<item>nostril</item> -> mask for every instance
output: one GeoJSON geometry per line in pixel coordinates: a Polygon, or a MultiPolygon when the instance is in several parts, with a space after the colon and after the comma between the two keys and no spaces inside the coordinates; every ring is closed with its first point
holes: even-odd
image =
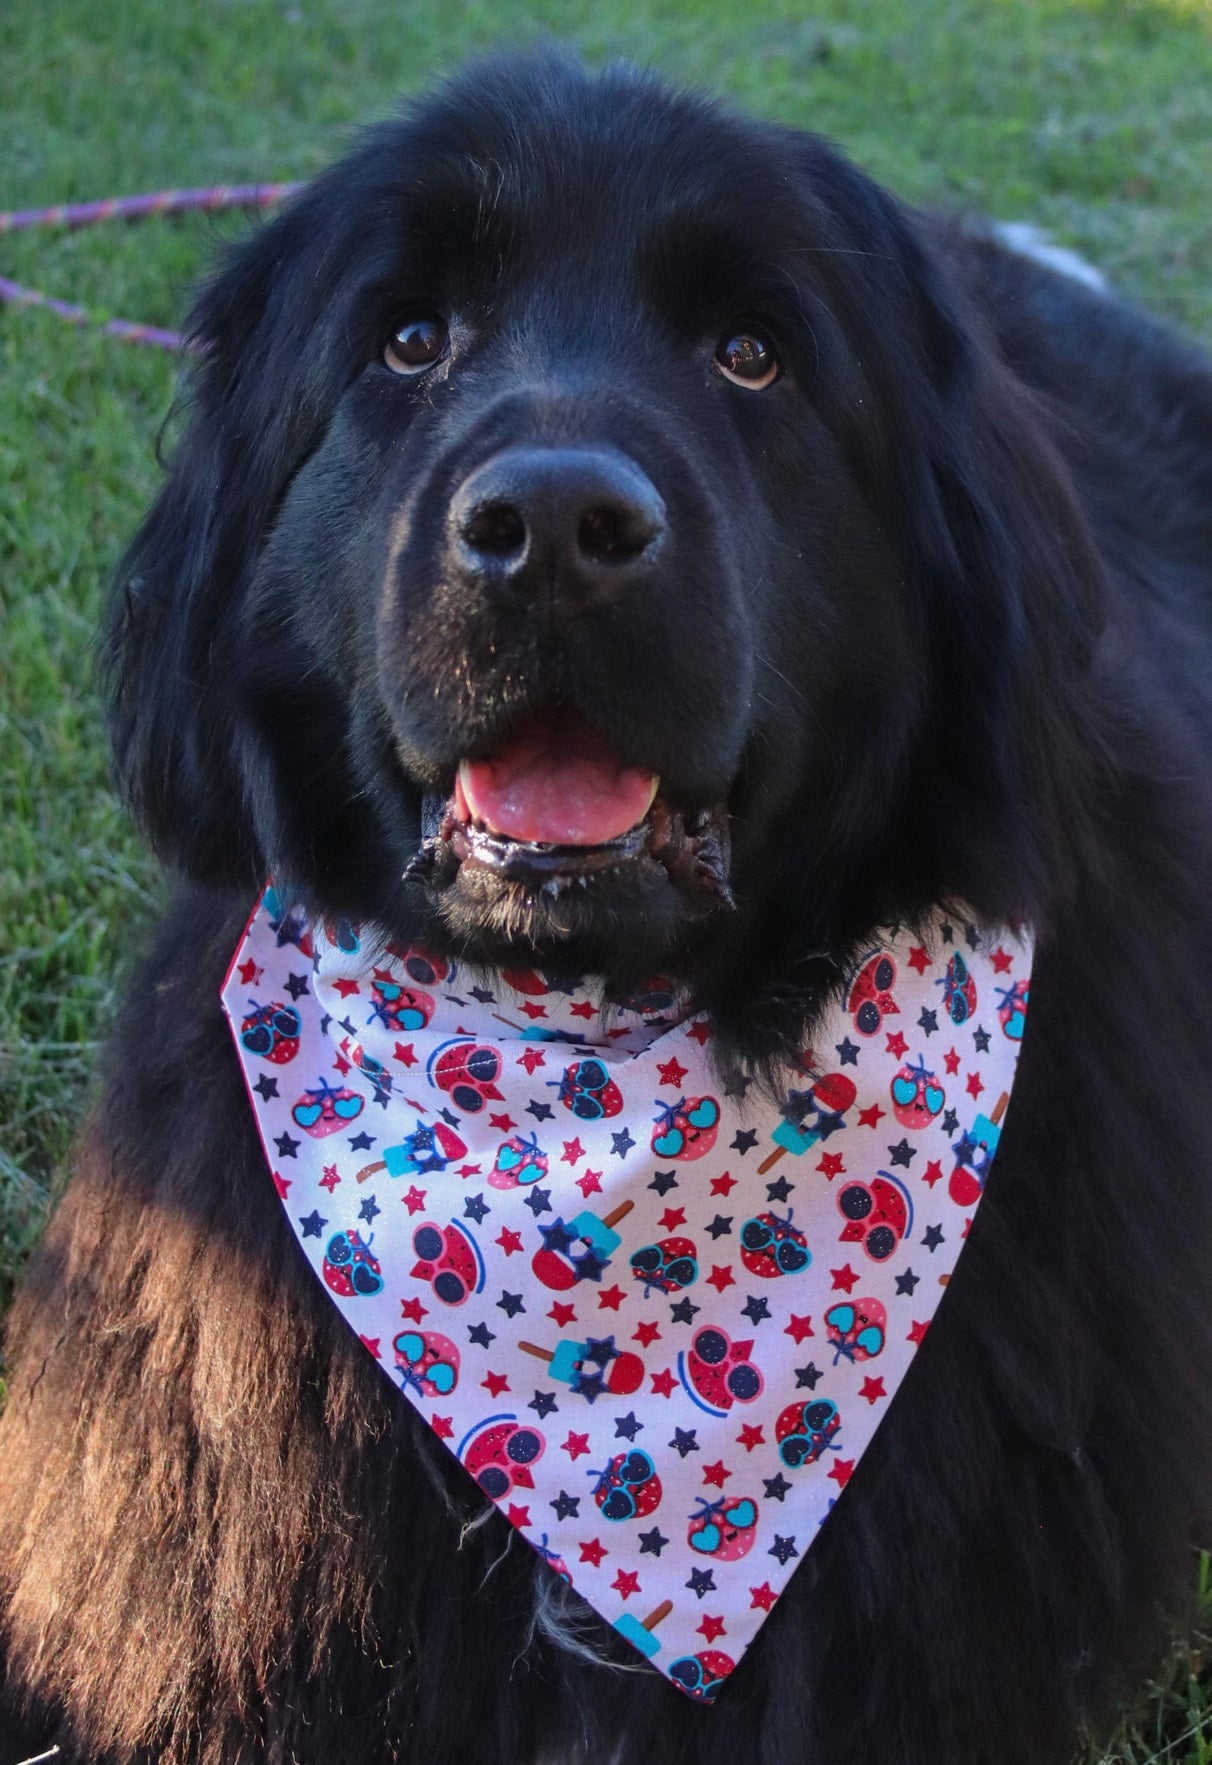
{"type": "Polygon", "coordinates": [[[655,537],[659,529],[640,509],[603,505],[587,509],[579,519],[577,530],[577,545],[583,555],[595,562],[612,563],[626,563],[642,553],[655,537]]]}
{"type": "Polygon", "coordinates": [[[527,534],[525,521],[515,506],[503,502],[488,502],[473,508],[461,525],[461,535],[469,546],[481,554],[507,556],[520,550],[525,545],[527,534]]]}

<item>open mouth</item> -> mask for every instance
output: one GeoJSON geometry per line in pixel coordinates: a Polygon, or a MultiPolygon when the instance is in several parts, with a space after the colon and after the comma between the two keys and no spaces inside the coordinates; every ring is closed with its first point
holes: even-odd
{"type": "Polygon", "coordinates": [[[527,716],[490,755],[463,758],[447,799],[428,798],[424,813],[426,838],[404,875],[442,892],[463,869],[482,872],[556,896],[634,866],[659,865],[695,917],[733,903],[728,884],[729,861],[728,810],[722,802],[705,809],[680,806],[663,793],[657,773],[621,763],[605,738],[574,713],[560,708],[527,716]]]}

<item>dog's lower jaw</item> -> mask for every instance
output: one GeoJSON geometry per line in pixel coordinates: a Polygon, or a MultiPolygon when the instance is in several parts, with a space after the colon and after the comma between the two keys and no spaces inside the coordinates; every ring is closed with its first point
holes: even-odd
{"type": "Polygon", "coordinates": [[[518,951],[571,946],[590,952],[600,945],[606,955],[620,937],[646,944],[652,961],[662,959],[680,931],[735,906],[729,882],[730,858],[729,814],[725,803],[698,812],[678,810],[658,796],[642,822],[605,844],[583,847],[516,841],[459,818],[451,802],[428,797],[422,819],[428,834],[403,873],[404,882],[423,885],[448,928],[489,960],[507,960],[518,951]]]}

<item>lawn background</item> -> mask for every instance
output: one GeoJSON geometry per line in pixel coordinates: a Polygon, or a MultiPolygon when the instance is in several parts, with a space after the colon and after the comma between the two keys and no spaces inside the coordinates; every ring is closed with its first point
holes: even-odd
{"type": "MultiPolygon", "coordinates": [[[[551,34],[574,41],[593,62],[622,53],[684,80],[722,89],[748,108],[832,135],[866,168],[907,199],[1038,222],[1098,263],[1124,293],[1212,340],[1212,0],[827,0],[808,13],[788,0],[541,0],[292,0],[0,0],[0,210],[176,186],[306,178],[339,151],[350,130],[471,53],[551,34]]],[[[44,312],[0,312],[0,1311],[44,1215],[88,1095],[89,1071],[112,1004],[114,979],[157,898],[156,874],[106,790],[106,760],[91,678],[90,638],[102,583],[158,479],[153,449],[173,396],[172,358],[68,327],[44,312]]],[[[174,325],[209,251],[246,221],[194,218],[0,237],[0,273],[106,315],[174,325]]],[[[1212,1679],[1197,1635],[1142,1692],[1113,1743],[1091,1749],[1090,1760],[1212,1765],[1212,1679]]],[[[1198,1569],[1204,1629],[1212,1627],[1208,1561],[1198,1569]]]]}

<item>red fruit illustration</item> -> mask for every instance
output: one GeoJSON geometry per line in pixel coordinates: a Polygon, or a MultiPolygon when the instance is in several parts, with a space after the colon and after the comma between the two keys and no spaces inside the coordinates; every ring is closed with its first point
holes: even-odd
{"type": "Polygon", "coordinates": [[[403,1331],[394,1338],[393,1346],[395,1362],[403,1387],[426,1397],[445,1397],[457,1387],[460,1364],[459,1350],[451,1340],[437,1332],[412,1329],[403,1331]]]}
{"type": "Polygon", "coordinates": [[[945,1092],[933,1072],[920,1060],[903,1063],[891,1081],[890,1093],[894,1117],[901,1126],[918,1131],[928,1126],[942,1110],[946,1101],[945,1092]]]}
{"type": "Polygon", "coordinates": [[[440,1228],[429,1222],[422,1222],[413,1233],[413,1250],[419,1259],[410,1272],[413,1276],[429,1282],[436,1298],[451,1306],[462,1305],[472,1293],[482,1291],[485,1277],[483,1259],[469,1232],[458,1222],[440,1228]]]}
{"type": "Polygon", "coordinates": [[[500,1502],[516,1487],[533,1489],[534,1481],[529,1467],[543,1456],[546,1443],[541,1431],[528,1424],[519,1424],[511,1413],[478,1423],[459,1445],[457,1455],[483,1491],[494,1501],[500,1502]]]}
{"type": "Polygon", "coordinates": [[[653,1461],[646,1451],[633,1448],[612,1458],[604,1469],[597,1473],[598,1481],[593,1491],[594,1499],[604,1518],[615,1522],[645,1517],[656,1509],[662,1497],[662,1488],[653,1461]]]}
{"type": "Polygon", "coordinates": [[[294,1059],[298,1051],[302,1018],[296,1008],[277,1001],[265,1004],[249,1001],[249,1010],[241,1025],[241,1043],[245,1049],[275,1065],[282,1065],[294,1059]]]}
{"type": "Polygon", "coordinates": [[[748,1554],[755,1540],[759,1513],[758,1504],[751,1498],[743,1496],[720,1497],[713,1501],[701,1496],[697,1498],[700,1510],[691,1518],[688,1531],[688,1544],[695,1553],[722,1561],[736,1561],[748,1554]]]}
{"type": "Polygon", "coordinates": [[[864,958],[847,996],[847,1009],[851,1014],[855,1029],[865,1038],[878,1034],[885,1015],[900,1013],[892,993],[897,977],[896,964],[889,954],[877,951],[864,958]]]}
{"type": "Polygon", "coordinates": [[[292,1120],[312,1138],[325,1137],[341,1130],[360,1115],[365,1105],[362,1097],[346,1087],[330,1087],[322,1077],[319,1088],[306,1090],[292,1108],[292,1120]]]}
{"type": "Polygon", "coordinates": [[[651,1142],[653,1152],[662,1159],[691,1161],[702,1156],[715,1145],[720,1119],[720,1105],[712,1096],[682,1098],[672,1104],[656,1099],[658,1112],[651,1142]]]}
{"type": "Polygon", "coordinates": [[[839,1235],[840,1241],[861,1243],[867,1256],[880,1263],[892,1255],[906,1233],[912,1229],[913,1210],[908,1191],[891,1173],[882,1171],[870,1183],[852,1182],[846,1184],[837,1195],[837,1205],[847,1224],[839,1235]]]}
{"type": "Polygon", "coordinates": [[[763,1375],[751,1360],[754,1340],[732,1341],[726,1332],[716,1325],[707,1325],[697,1330],[685,1355],[679,1354],[678,1365],[683,1384],[700,1405],[716,1415],[724,1415],[737,1403],[749,1403],[760,1395],[764,1387],[763,1375]]]}

